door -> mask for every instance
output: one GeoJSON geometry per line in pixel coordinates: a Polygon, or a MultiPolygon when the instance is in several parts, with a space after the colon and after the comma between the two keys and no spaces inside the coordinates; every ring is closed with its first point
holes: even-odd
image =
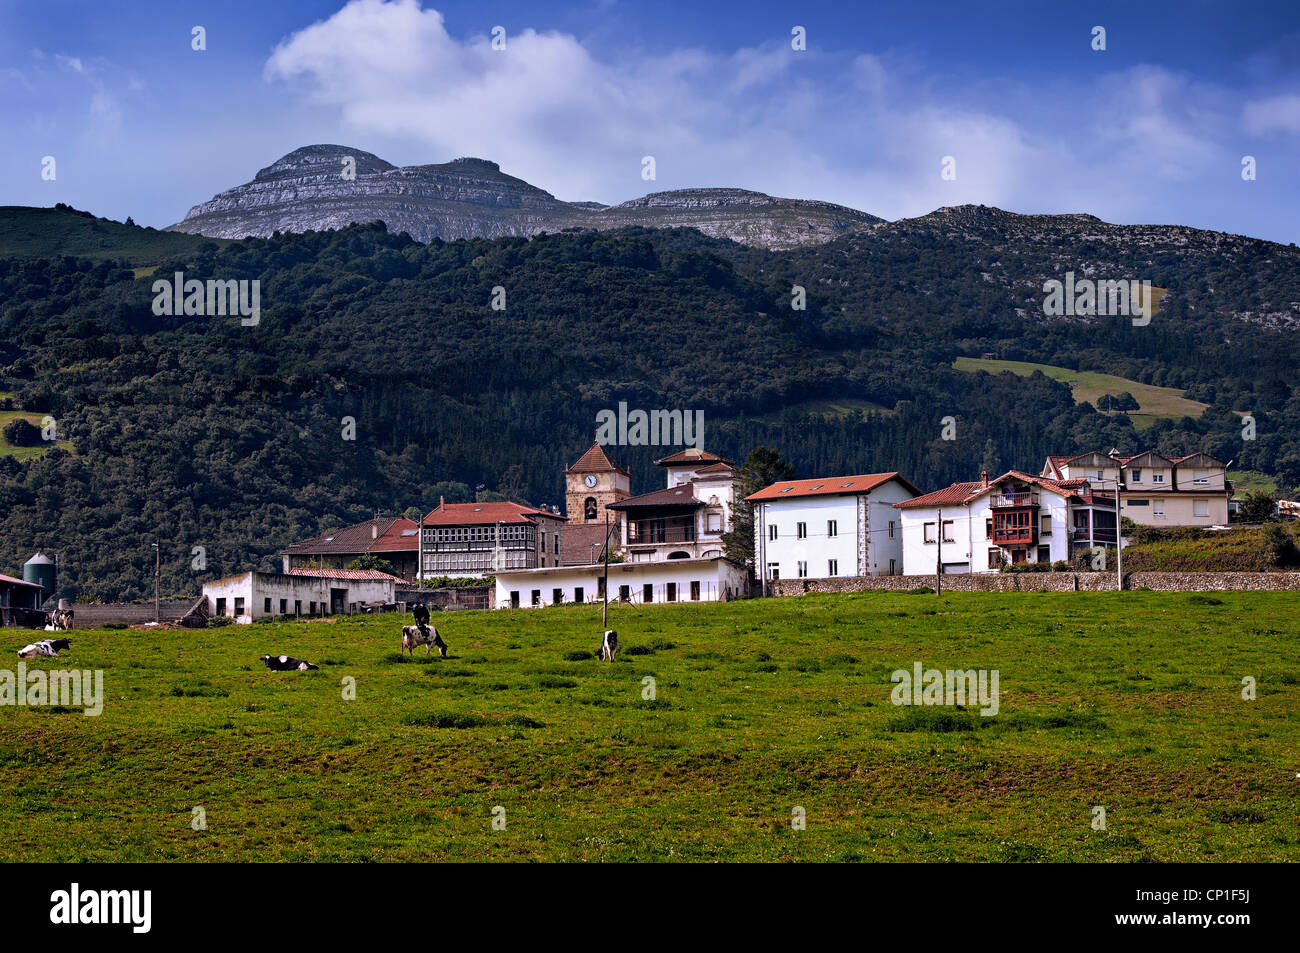
{"type": "Polygon", "coordinates": [[[347,588],[330,588],[330,610],[331,614],[345,614],[347,605],[347,588]]]}

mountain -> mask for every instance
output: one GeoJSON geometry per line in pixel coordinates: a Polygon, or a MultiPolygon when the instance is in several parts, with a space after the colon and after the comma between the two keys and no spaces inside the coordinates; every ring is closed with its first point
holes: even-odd
{"type": "Polygon", "coordinates": [[[195,207],[170,230],[221,238],[266,237],[274,233],[343,228],[350,224],[384,221],[392,234],[406,232],[418,241],[524,236],[575,229],[607,230],[630,226],[696,228],[707,235],[774,249],[821,242],[883,221],[877,217],[832,203],[778,198],[737,188],[697,188],[655,193],[611,207],[592,202],[566,202],[522,180],[502,172],[494,161],[463,157],[446,163],[399,168],[368,152],[338,145],[312,145],[295,150],[257,173],[252,182],[228,190],[195,207]],[[356,176],[343,178],[345,168],[356,176]]]}

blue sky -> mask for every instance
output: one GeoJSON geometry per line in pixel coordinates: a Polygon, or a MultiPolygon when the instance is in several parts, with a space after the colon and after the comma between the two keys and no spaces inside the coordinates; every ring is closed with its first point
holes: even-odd
{"type": "Polygon", "coordinates": [[[1287,242],[1300,241],[1300,4],[1293,2],[952,3],[590,2],[563,4],[394,0],[67,3],[0,0],[0,204],[51,205],[59,200],[113,218],[162,227],[301,144],[332,142],[367,150],[401,166],[478,155],[564,199],[618,202],[660,189],[726,185],[845,204],[893,219],[961,203],[982,203],[1020,212],[1089,212],[1113,222],[1188,224],[1287,242]],[[807,50],[790,48],[794,26],[807,28],[807,50]],[[1242,157],[1256,158],[1257,180],[1242,181],[1242,157]],[[191,29],[206,29],[207,50],[191,50],[191,29]],[[642,156],[655,156],[656,180],[642,180],[642,156]],[[57,160],[55,181],[40,177],[43,156],[57,160]],[[506,28],[506,50],[491,49],[491,30],[506,28]],[[1093,27],[1106,28],[1106,50],[1092,50],[1093,27]],[[940,176],[946,155],[955,159],[955,180],[940,176]]]}

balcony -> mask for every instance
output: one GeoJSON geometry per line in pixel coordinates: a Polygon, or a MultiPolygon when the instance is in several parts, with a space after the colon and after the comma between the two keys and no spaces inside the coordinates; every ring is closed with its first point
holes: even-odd
{"type": "Polygon", "coordinates": [[[1039,506],[1039,495],[1037,491],[1029,491],[1009,494],[1001,493],[995,493],[990,498],[990,507],[995,508],[1022,508],[1039,506]]]}
{"type": "Polygon", "coordinates": [[[1073,542],[1087,542],[1090,538],[1097,543],[1116,543],[1116,532],[1114,527],[1097,527],[1090,532],[1088,527],[1077,527],[1072,527],[1071,538],[1073,542]]]}
{"type": "Polygon", "coordinates": [[[992,539],[995,545],[1031,545],[1035,543],[1034,531],[1032,526],[998,529],[994,528],[992,539]]]}
{"type": "Polygon", "coordinates": [[[695,527],[693,519],[681,520],[650,520],[629,522],[627,531],[629,544],[679,543],[693,542],[696,540],[695,527]]]}

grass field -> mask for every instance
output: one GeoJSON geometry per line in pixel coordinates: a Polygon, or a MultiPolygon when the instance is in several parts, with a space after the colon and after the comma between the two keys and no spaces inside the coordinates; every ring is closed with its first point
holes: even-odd
{"type": "MultiPolygon", "coordinates": [[[[101,717],[43,708],[0,708],[0,860],[777,860],[1214,861],[1300,859],[1300,674],[1294,593],[868,594],[625,609],[613,613],[625,650],[613,665],[565,657],[595,648],[600,621],[598,606],[436,616],[452,657],[398,661],[398,616],[175,631],[74,632],[71,654],[28,666],[103,668],[107,700],[101,717]],[[1002,708],[993,718],[954,708],[893,706],[889,675],[918,661],[929,667],[998,669],[1002,708]],[[320,672],[271,673],[256,658],[269,651],[317,661],[320,672]],[[1242,676],[1258,679],[1258,700],[1241,699],[1242,676]],[[1106,808],[1107,830],[1092,830],[1093,807],[1106,808]],[[206,831],[190,828],[195,806],[206,811],[206,831]],[[658,681],[655,700],[642,700],[645,676],[658,681]],[[791,829],[794,807],[806,810],[806,830],[791,829]],[[356,700],[342,699],[343,678],[355,678],[356,700]],[[505,808],[505,830],[490,826],[496,806],[505,808]]],[[[5,629],[16,646],[27,633],[5,629]]]]}
{"type": "MultiPolygon", "coordinates": [[[[27,459],[41,455],[48,451],[53,446],[59,446],[68,451],[72,451],[72,441],[58,441],[54,443],[45,443],[39,446],[29,447],[20,447],[10,444],[0,431],[0,456],[12,456],[20,460],[27,459]]],[[[44,415],[29,413],[19,410],[0,410],[0,430],[13,419],[22,417],[37,427],[41,426],[44,415]]],[[[12,395],[0,391],[0,399],[12,395]]]]}
{"type": "Polygon", "coordinates": [[[1128,391],[1138,402],[1141,409],[1128,413],[1136,429],[1145,429],[1158,418],[1200,417],[1209,405],[1183,397],[1180,389],[1149,385],[1116,376],[1037,363],[961,357],[954,362],[955,369],[967,371],[986,371],[991,374],[1007,371],[1023,376],[1030,376],[1036,371],[1040,371],[1050,378],[1070,384],[1075,403],[1092,402],[1096,407],[1098,398],[1108,394],[1116,395],[1128,391]]]}

